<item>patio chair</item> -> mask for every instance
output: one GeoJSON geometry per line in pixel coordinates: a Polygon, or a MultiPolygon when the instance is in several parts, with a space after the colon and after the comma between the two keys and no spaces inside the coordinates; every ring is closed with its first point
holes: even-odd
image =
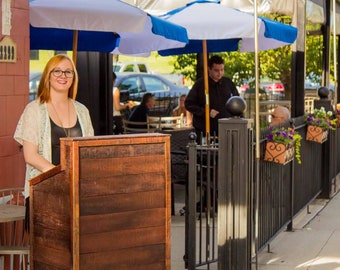
{"type": "Polygon", "coordinates": [[[154,132],[155,129],[149,128],[147,122],[136,122],[123,119],[123,125],[124,133],[127,134],[143,133],[147,133],[154,132]]]}
{"type": "Polygon", "coordinates": [[[148,116],[147,119],[148,127],[151,128],[159,130],[170,129],[181,128],[183,125],[183,115],[179,116],[148,116]]]}
{"type": "Polygon", "coordinates": [[[29,261],[29,234],[24,230],[25,208],[25,199],[23,195],[23,188],[8,188],[6,189],[0,189],[0,255],[9,255],[9,260],[10,270],[17,269],[28,269],[29,261]]]}

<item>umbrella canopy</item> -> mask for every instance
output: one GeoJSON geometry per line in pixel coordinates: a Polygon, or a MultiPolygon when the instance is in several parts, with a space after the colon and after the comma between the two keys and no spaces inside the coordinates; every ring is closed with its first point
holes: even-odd
{"type": "Polygon", "coordinates": [[[186,54],[191,53],[203,53],[202,39],[207,41],[207,51],[212,52],[235,51],[239,50],[245,52],[255,50],[255,33],[258,32],[258,50],[266,50],[276,48],[293,43],[297,36],[297,28],[272,20],[266,18],[258,17],[259,30],[255,31],[254,20],[254,15],[250,14],[222,5],[215,1],[197,1],[186,4],[188,5],[171,11],[160,17],[186,28],[188,33],[189,42],[185,47],[178,49],[172,49],[159,52],[162,55],[186,54]]]}
{"type": "MultiPolygon", "coordinates": [[[[30,21],[31,49],[38,49],[73,50],[74,55],[78,51],[88,51],[111,52],[118,46],[124,36],[127,40],[127,36],[139,37],[134,45],[136,53],[168,48],[180,47],[185,45],[188,41],[186,30],[183,27],[177,26],[170,22],[156,18],[133,6],[118,0],[74,0],[70,1],[66,0],[30,0],[30,21]],[[147,45],[142,45],[142,41],[147,45]],[[73,35],[76,30],[76,36],[73,35]],[[144,42],[145,38],[148,42],[144,42]]],[[[118,49],[123,53],[135,53],[130,49],[124,49],[123,46],[118,49]]]]}
{"type": "Polygon", "coordinates": [[[185,46],[189,42],[187,32],[185,28],[165,20],[149,14],[143,30],[144,31],[137,33],[133,33],[125,31],[118,32],[120,37],[120,42],[116,49],[112,53],[119,54],[134,55],[151,53],[149,52],[154,51],[162,50],[170,48],[180,48],[185,46]]]}
{"type": "Polygon", "coordinates": [[[160,17],[186,28],[190,42],[183,48],[159,51],[159,54],[165,56],[170,55],[194,53],[203,53],[205,90],[206,98],[206,107],[205,111],[206,117],[206,131],[208,137],[210,128],[209,107],[209,92],[208,85],[207,56],[208,52],[236,51],[240,48],[240,51],[255,51],[255,39],[257,38],[258,42],[256,50],[264,50],[276,48],[285,45],[293,43],[297,36],[297,28],[271,20],[258,17],[257,22],[258,27],[256,30],[254,15],[250,14],[222,5],[216,1],[194,1],[180,8],[175,9],[160,17]]]}

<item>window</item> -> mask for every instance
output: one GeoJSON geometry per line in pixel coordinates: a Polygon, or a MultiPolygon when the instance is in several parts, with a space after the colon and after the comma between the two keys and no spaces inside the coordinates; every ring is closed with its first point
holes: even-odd
{"type": "Polygon", "coordinates": [[[122,82],[119,86],[120,91],[127,91],[132,94],[133,93],[138,93],[142,91],[141,83],[138,77],[136,76],[134,77],[130,77],[122,81],[122,82]]]}
{"type": "Polygon", "coordinates": [[[30,60],[39,60],[39,51],[37,50],[31,50],[30,53],[30,60]]]}
{"type": "Polygon", "coordinates": [[[143,78],[145,86],[147,92],[156,92],[169,90],[169,87],[161,80],[157,78],[147,77],[143,78]]]}
{"type": "Polygon", "coordinates": [[[139,71],[143,73],[147,73],[147,69],[145,65],[143,64],[138,64],[139,71]]]}

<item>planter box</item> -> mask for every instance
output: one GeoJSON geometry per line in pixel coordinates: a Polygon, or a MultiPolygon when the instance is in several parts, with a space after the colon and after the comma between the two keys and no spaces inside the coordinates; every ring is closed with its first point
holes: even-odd
{"type": "Polygon", "coordinates": [[[284,165],[290,162],[294,159],[295,151],[294,145],[293,143],[291,144],[285,145],[281,143],[273,142],[267,142],[266,145],[265,155],[264,160],[284,165]]]}
{"type": "Polygon", "coordinates": [[[309,141],[320,143],[321,143],[325,142],[328,138],[328,130],[323,129],[320,127],[316,126],[308,125],[307,129],[306,140],[309,141]]]}

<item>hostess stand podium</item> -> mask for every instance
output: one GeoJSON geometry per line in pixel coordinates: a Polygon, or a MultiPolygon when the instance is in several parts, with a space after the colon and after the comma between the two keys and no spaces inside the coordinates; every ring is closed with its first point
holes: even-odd
{"type": "Polygon", "coordinates": [[[153,270],[170,269],[170,236],[171,220],[170,197],[170,135],[148,134],[66,138],[61,140],[61,165],[36,177],[30,181],[30,212],[31,216],[30,229],[31,251],[30,269],[71,269],[75,270],[112,269],[144,269],[153,270]]]}

